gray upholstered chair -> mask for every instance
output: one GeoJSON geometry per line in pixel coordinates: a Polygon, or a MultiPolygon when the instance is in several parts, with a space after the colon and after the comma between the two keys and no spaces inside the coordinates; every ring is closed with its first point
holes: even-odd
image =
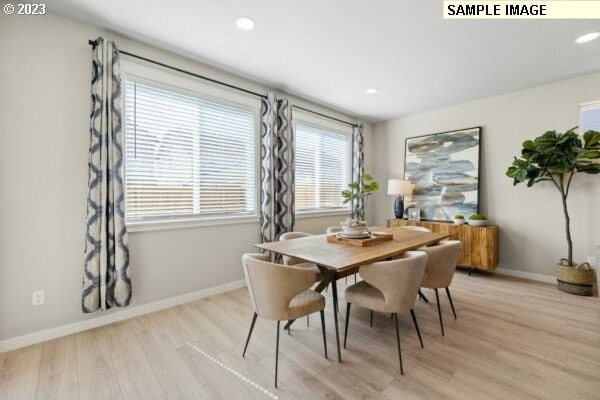
{"type": "Polygon", "coordinates": [[[462,245],[460,241],[454,240],[445,240],[431,246],[420,248],[419,250],[426,252],[428,256],[427,266],[421,283],[421,287],[434,289],[435,293],[442,336],[444,336],[444,331],[438,289],[445,288],[446,293],[451,306],[454,318],[457,318],[450,292],[449,287],[452,281],[460,255],[462,245]]]}
{"type": "Polygon", "coordinates": [[[425,232],[431,232],[431,230],[425,227],[415,226],[410,225],[406,225],[399,228],[403,229],[416,231],[425,232]]]}
{"type": "Polygon", "coordinates": [[[346,321],[344,337],[344,349],[346,345],[350,315],[350,309],[352,304],[372,310],[392,314],[395,319],[398,354],[401,374],[403,374],[402,358],[398,322],[398,313],[410,311],[421,345],[423,346],[419,328],[413,308],[416,300],[417,292],[420,286],[427,262],[427,254],[420,251],[409,251],[394,260],[378,262],[363,266],[359,269],[359,273],[364,280],[347,288],[345,294],[347,303],[346,314],[346,321]]]}
{"type": "Polygon", "coordinates": [[[244,358],[257,317],[269,319],[277,321],[276,357],[275,364],[275,387],[277,387],[278,359],[280,322],[299,318],[310,314],[319,311],[321,316],[322,330],[325,356],[327,359],[327,352],[324,315],[325,299],[321,294],[309,289],[316,281],[316,273],[310,269],[279,265],[268,261],[270,256],[263,254],[244,254],[242,258],[243,268],[252,306],[254,311],[250,328],[243,352],[244,358]]]}

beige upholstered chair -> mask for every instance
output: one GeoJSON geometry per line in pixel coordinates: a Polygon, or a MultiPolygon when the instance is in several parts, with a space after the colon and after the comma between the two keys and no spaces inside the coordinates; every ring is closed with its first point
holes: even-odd
{"type": "Polygon", "coordinates": [[[442,336],[444,336],[444,330],[438,290],[444,287],[451,306],[454,318],[457,319],[456,314],[450,293],[449,288],[453,278],[460,255],[462,245],[460,241],[452,240],[441,241],[436,245],[420,248],[420,249],[428,254],[428,260],[426,269],[421,283],[421,287],[434,289],[435,293],[441,330],[442,336]]]}
{"type": "Polygon", "coordinates": [[[258,315],[259,317],[277,321],[276,357],[275,364],[275,387],[277,387],[278,357],[280,322],[284,320],[292,320],[320,311],[325,355],[327,359],[327,352],[324,315],[325,299],[322,295],[309,289],[316,281],[316,274],[310,269],[279,265],[268,261],[268,255],[260,254],[243,254],[242,262],[251,302],[254,312],[250,328],[243,352],[244,357],[258,315]]]}
{"type": "MultiPolygon", "coordinates": [[[[285,256],[284,254],[283,259],[284,264],[288,266],[293,266],[310,269],[315,272],[317,277],[317,281],[322,281],[322,274],[316,265],[312,263],[308,263],[305,261],[295,257],[285,256]]],[[[286,232],[281,235],[279,239],[281,241],[290,240],[312,236],[311,234],[302,232],[286,232]]],[[[307,314],[307,326],[309,326],[310,320],[307,314]]],[[[289,333],[289,327],[288,330],[289,333]]]]}
{"type": "Polygon", "coordinates": [[[427,254],[420,251],[408,251],[398,258],[390,261],[377,262],[360,268],[359,273],[364,280],[347,288],[345,294],[347,303],[346,314],[346,322],[344,338],[344,347],[346,347],[351,305],[354,304],[372,310],[392,314],[395,319],[399,361],[401,373],[403,373],[402,359],[398,324],[398,313],[410,311],[420,342],[422,347],[422,340],[413,308],[416,300],[416,296],[427,264],[427,254]]]}
{"type": "MultiPolygon", "coordinates": [[[[288,266],[293,266],[298,265],[302,268],[307,268],[313,270],[317,275],[320,281],[321,273],[316,265],[297,258],[283,255],[283,260],[284,264],[288,266]]],[[[290,240],[312,236],[311,234],[302,232],[288,232],[282,234],[279,239],[281,241],[290,240]]]]}
{"type": "Polygon", "coordinates": [[[416,231],[425,232],[431,232],[431,230],[425,227],[416,226],[406,225],[407,226],[402,226],[399,228],[403,229],[416,231]]]}

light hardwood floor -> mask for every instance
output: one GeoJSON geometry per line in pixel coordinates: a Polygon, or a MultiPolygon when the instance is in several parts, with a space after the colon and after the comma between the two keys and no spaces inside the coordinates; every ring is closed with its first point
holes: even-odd
{"type": "MultiPolygon", "coordinates": [[[[497,276],[477,274],[471,277],[459,271],[451,288],[459,320],[453,320],[446,298],[442,297],[446,336],[440,335],[433,293],[426,291],[433,303],[417,302],[415,309],[426,349],[420,349],[409,315],[400,317],[405,376],[399,374],[394,329],[389,315],[376,314],[373,328],[369,327],[369,311],[353,308],[347,349],[342,351],[344,363],[334,361],[335,342],[330,300],[327,311],[329,360],[323,359],[321,333],[318,314],[312,316],[310,328],[303,319],[294,324],[291,336],[281,333],[279,374],[279,389],[273,388],[275,323],[258,319],[246,358],[242,358],[241,353],[252,315],[246,289],[241,289],[133,319],[5,353],[0,354],[0,399],[150,399],[272,399],[358,399],[600,399],[600,300],[563,294],[550,285],[497,276]]],[[[343,315],[346,304],[342,302],[340,306],[343,315]]]]}

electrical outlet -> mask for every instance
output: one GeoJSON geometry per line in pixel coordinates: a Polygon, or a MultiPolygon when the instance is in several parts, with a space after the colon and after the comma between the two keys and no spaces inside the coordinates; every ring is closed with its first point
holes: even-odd
{"type": "Polygon", "coordinates": [[[44,304],[45,302],[45,293],[42,289],[41,291],[34,291],[32,294],[32,302],[33,306],[39,306],[44,304]]]}
{"type": "Polygon", "coordinates": [[[592,266],[597,266],[597,260],[595,256],[588,256],[588,263],[592,266]]]}

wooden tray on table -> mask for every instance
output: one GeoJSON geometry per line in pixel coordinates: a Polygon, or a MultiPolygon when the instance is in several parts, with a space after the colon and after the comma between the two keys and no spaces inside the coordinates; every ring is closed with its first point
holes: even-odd
{"type": "Polygon", "coordinates": [[[370,233],[370,237],[366,238],[359,239],[347,238],[341,237],[336,234],[328,235],[326,240],[330,243],[344,244],[353,246],[364,247],[387,241],[393,240],[393,234],[389,233],[377,233],[379,234],[370,233]]]}

